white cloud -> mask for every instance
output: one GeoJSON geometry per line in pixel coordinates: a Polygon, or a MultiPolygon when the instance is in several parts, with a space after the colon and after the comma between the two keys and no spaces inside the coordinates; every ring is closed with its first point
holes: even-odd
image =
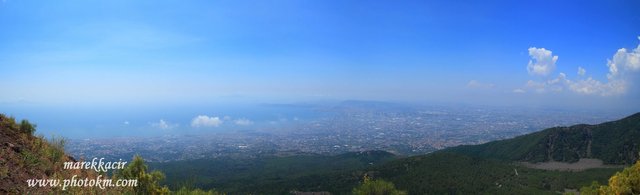
{"type": "Polygon", "coordinates": [[[562,73],[559,73],[558,77],[554,78],[556,79],[549,80],[547,81],[546,86],[549,90],[556,92],[562,92],[566,85],[569,81],[566,77],[566,74],[562,73]]]}
{"type": "MultiPolygon", "coordinates": [[[[640,44],[632,51],[628,53],[626,48],[618,49],[614,55],[612,60],[608,60],[607,66],[609,67],[609,71],[608,78],[612,79],[622,72],[630,71],[632,72],[640,70],[640,44]]],[[[640,36],[637,38],[640,39],[640,36]]]]}
{"type": "Polygon", "coordinates": [[[611,80],[606,83],[601,82],[590,77],[586,79],[576,80],[571,80],[566,78],[566,74],[561,73],[554,79],[548,80],[545,82],[538,82],[530,80],[526,83],[525,87],[539,93],[552,92],[560,92],[566,89],[573,92],[580,94],[587,95],[596,95],[607,96],[616,95],[624,93],[626,86],[626,82],[619,80],[611,80]]]}
{"type": "Polygon", "coordinates": [[[494,84],[488,83],[483,83],[476,80],[470,80],[467,85],[468,88],[481,89],[490,89],[494,87],[494,84]]]}
{"type": "Polygon", "coordinates": [[[607,65],[609,69],[607,76],[608,82],[601,82],[590,77],[584,80],[570,81],[569,84],[569,88],[573,91],[582,94],[598,94],[602,96],[607,96],[618,95],[626,93],[629,87],[630,83],[634,81],[633,77],[640,69],[640,44],[630,52],[625,48],[618,49],[611,59],[609,59],[607,65]]]}
{"type": "Polygon", "coordinates": [[[530,80],[526,83],[525,87],[526,89],[530,89],[538,93],[555,92],[559,92],[563,91],[564,87],[568,81],[566,78],[566,74],[562,73],[560,73],[556,78],[548,80],[543,82],[530,80]]]}
{"type": "Polygon", "coordinates": [[[588,79],[584,80],[579,80],[575,82],[570,82],[569,87],[572,91],[582,94],[589,94],[602,93],[605,88],[603,84],[599,81],[595,80],[590,77],[588,79]]]}
{"type": "Polygon", "coordinates": [[[545,91],[546,84],[542,82],[538,82],[531,80],[529,80],[526,84],[526,88],[532,89],[536,92],[541,93],[545,92],[546,90],[545,91]]]}
{"type": "Polygon", "coordinates": [[[124,121],[123,124],[125,125],[129,125],[130,124],[129,121],[124,121]]]}
{"type": "Polygon", "coordinates": [[[529,74],[536,75],[540,75],[545,76],[551,73],[555,69],[558,56],[553,56],[552,51],[541,48],[532,47],[528,49],[530,58],[527,68],[529,74]]]}
{"type": "MultiPolygon", "coordinates": [[[[617,49],[619,50],[613,55],[613,60],[607,60],[607,66],[609,66],[609,74],[606,76],[610,79],[613,79],[621,73],[619,72],[631,71],[635,71],[640,70],[640,43],[632,52],[627,52],[626,48],[617,49]]],[[[640,39],[640,36],[637,38],[640,39]]]]}
{"type": "Polygon", "coordinates": [[[204,115],[200,115],[192,119],[191,126],[193,127],[197,127],[195,128],[202,127],[216,127],[222,124],[224,122],[218,117],[211,117],[204,115]]]}
{"type": "Polygon", "coordinates": [[[572,81],[568,80],[568,88],[572,91],[581,94],[589,95],[594,94],[604,96],[609,96],[623,94],[626,90],[626,82],[621,80],[611,80],[606,83],[601,82],[590,77],[583,80],[572,81]]]}
{"type": "Polygon", "coordinates": [[[560,73],[557,78],[550,80],[547,81],[547,84],[551,85],[560,84],[567,81],[566,76],[566,74],[562,73],[560,73]]]}
{"type": "Polygon", "coordinates": [[[174,128],[178,126],[178,124],[172,124],[168,122],[161,118],[159,122],[151,123],[151,126],[157,128],[165,130],[174,128]]]}
{"type": "MultiPolygon", "coordinates": [[[[612,59],[608,60],[607,65],[609,69],[607,76],[607,81],[603,82],[589,77],[585,79],[572,80],[567,78],[566,74],[560,73],[558,77],[553,79],[547,80],[543,82],[530,80],[525,84],[525,89],[530,89],[540,93],[551,91],[559,92],[565,89],[578,94],[607,96],[620,95],[626,93],[634,82],[638,81],[638,77],[637,73],[640,72],[640,43],[633,51],[629,52],[624,48],[618,49],[612,59]]],[[[548,74],[551,70],[547,67],[555,67],[556,56],[551,57],[552,53],[544,48],[540,49],[533,47],[529,49],[529,55],[533,58],[529,62],[528,67],[529,73],[539,74],[544,73],[548,74]]],[[[584,78],[586,71],[583,67],[578,67],[578,76],[584,78]]]]}
{"type": "Polygon", "coordinates": [[[584,68],[580,67],[578,67],[577,75],[578,74],[580,76],[584,76],[586,74],[586,70],[584,68]]]}
{"type": "Polygon", "coordinates": [[[237,125],[245,126],[252,125],[253,123],[252,121],[244,118],[240,118],[242,119],[238,119],[233,122],[237,125]]]}

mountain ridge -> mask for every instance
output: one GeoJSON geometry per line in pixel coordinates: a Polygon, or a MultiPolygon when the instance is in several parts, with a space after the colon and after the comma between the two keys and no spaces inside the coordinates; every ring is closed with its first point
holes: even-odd
{"type": "Polygon", "coordinates": [[[532,162],[547,162],[551,161],[570,162],[576,162],[581,158],[596,158],[601,160],[607,164],[631,164],[638,160],[638,153],[640,150],[640,113],[636,113],[622,119],[593,125],[581,124],[565,127],[555,127],[509,139],[494,141],[478,145],[466,145],[448,148],[438,152],[450,152],[464,154],[473,156],[506,160],[532,162]]]}

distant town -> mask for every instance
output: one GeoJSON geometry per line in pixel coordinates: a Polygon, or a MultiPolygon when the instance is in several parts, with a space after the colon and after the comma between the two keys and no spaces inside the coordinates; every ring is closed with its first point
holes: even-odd
{"type": "Polygon", "coordinates": [[[244,129],[192,135],[168,135],[152,137],[136,137],[93,139],[71,139],[65,148],[77,159],[89,159],[95,157],[102,157],[115,160],[122,159],[129,159],[136,154],[143,155],[146,160],[156,162],[226,157],[249,158],[266,155],[323,154],[331,155],[355,151],[382,150],[405,156],[423,154],[445,148],[459,145],[478,144],[512,137],[556,126],[565,126],[584,123],[594,124],[622,117],[617,115],[608,113],[568,112],[563,110],[468,106],[413,106],[376,102],[349,102],[334,106],[317,106],[312,108],[314,112],[324,112],[319,118],[307,120],[292,119],[276,125],[250,126],[244,129]]]}

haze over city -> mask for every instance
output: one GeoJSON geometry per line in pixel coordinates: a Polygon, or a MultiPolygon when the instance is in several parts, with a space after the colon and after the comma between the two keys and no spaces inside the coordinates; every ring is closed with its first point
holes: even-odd
{"type": "Polygon", "coordinates": [[[60,1],[50,2],[3,0],[0,4],[0,81],[5,92],[0,94],[0,109],[17,117],[38,121],[42,133],[69,136],[84,132],[87,137],[94,131],[103,131],[100,135],[125,135],[143,129],[186,131],[218,127],[222,124],[255,125],[286,119],[304,118],[306,111],[288,111],[258,110],[262,104],[328,104],[349,100],[363,100],[407,103],[423,105],[473,105],[599,111],[621,116],[637,111],[640,106],[640,14],[638,1],[606,1],[594,2],[572,1],[544,1],[533,3],[498,1],[490,3],[470,1],[451,2],[437,1],[364,2],[356,1],[188,1],[162,1],[144,2],[122,1],[87,2],[83,1],[60,1]]]}

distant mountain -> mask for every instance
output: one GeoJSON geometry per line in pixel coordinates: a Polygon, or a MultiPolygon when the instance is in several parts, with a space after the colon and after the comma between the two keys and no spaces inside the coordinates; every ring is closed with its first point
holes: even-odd
{"type": "Polygon", "coordinates": [[[449,152],[479,157],[516,161],[541,162],[553,161],[570,162],[575,162],[582,158],[595,158],[603,160],[607,164],[631,164],[638,160],[638,153],[640,150],[640,112],[623,119],[596,125],[586,125],[584,124],[567,127],[556,127],[506,140],[495,141],[479,145],[469,145],[454,147],[439,152],[449,152]]]}

